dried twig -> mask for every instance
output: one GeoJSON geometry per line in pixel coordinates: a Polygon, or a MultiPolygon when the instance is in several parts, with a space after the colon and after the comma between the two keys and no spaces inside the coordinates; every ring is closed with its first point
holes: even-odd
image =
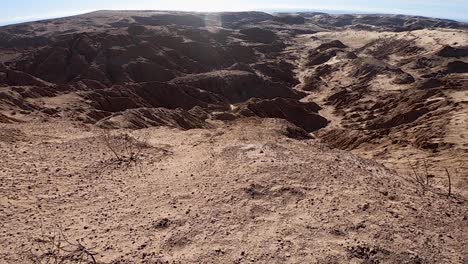
{"type": "Polygon", "coordinates": [[[425,169],[426,177],[426,185],[429,185],[429,179],[430,177],[428,172],[428,168],[427,163],[425,158],[424,161],[423,159],[425,169]]]}
{"type": "Polygon", "coordinates": [[[451,178],[450,174],[447,168],[445,168],[446,173],[448,178],[448,196],[451,196],[452,193],[451,178]]]}
{"type": "Polygon", "coordinates": [[[34,239],[34,243],[29,250],[27,256],[33,263],[43,264],[41,263],[52,263],[56,264],[69,263],[97,264],[95,257],[96,253],[86,247],[77,241],[73,242],[69,241],[63,232],[60,226],[57,226],[52,232],[52,234],[45,234],[41,228],[41,237],[34,239]]]}
{"type": "Polygon", "coordinates": [[[412,177],[413,181],[414,181],[419,185],[421,186],[423,196],[425,194],[427,186],[426,181],[427,183],[427,178],[425,182],[424,178],[420,175],[418,174],[415,168],[408,158],[408,163],[414,174],[414,177],[412,177]]]}

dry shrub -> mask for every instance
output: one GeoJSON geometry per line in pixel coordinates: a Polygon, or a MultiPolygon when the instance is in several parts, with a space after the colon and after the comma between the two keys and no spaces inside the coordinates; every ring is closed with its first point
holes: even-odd
{"type": "Polygon", "coordinates": [[[410,174],[410,177],[411,181],[420,187],[423,195],[425,194],[430,185],[430,181],[429,180],[432,176],[428,174],[428,170],[426,161],[424,160],[425,171],[425,175],[421,173],[422,174],[419,173],[415,167],[410,161],[408,158],[408,163],[413,173],[413,175],[410,174]]]}
{"type": "Polygon", "coordinates": [[[151,148],[151,145],[145,140],[139,140],[127,133],[122,133],[113,135],[110,131],[106,130],[102,136],[103,141],[105,145],[111,154],[114,158],[113,161],[118,163],[119,165],[130,166],[134,165],[142,170],[141,155],[144,149],[151,148]]]}
{"type": "MultiPolygon", "coordinates": [[[[429,173],[428,168],[427,161],[424,159],[423,161],[424,169],[423,173],[419,173],[418,168],[410,162],[409,158],[408,160],[408,164],[413,173],[409,175],[410,181],[411,181],[417,185],[420,186],[420,189],[423,195],[430,189],[431,185],[431,179],[435,178],[435,176],[429,173]]],[[[447,168],[444,168],[445,171],[447,176],[448,182],[448,196],[450,197],[452,194],[452,181],[451,176],[447,168]]]]}
{"type": "Polygon", "coordinates": [[[89,249],[79,242],[71,242],[65,235],[60,227],[61,226],[56,226],[53,230],[46,233],[42,230],[40,237],[34,238],[30,248],[26,253],[26,258],[33,263],[38,264],[73,264],[77,263],[86,264],[94,264],[98,263],[95,258],[96,253],[89,249]]]}

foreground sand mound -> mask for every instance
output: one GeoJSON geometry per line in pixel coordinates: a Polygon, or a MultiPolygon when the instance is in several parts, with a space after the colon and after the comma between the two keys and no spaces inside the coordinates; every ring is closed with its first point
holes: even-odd
{"type": "Polygon", "coordinates": [[[347,152],[329,149],[313,140],[297,141],[284,136],[289,125],[283,121],[250,119],[240,121],[218,129],[181,131],[165,128],[140,130],[129,135],[145,147],[138,151],[139,167],[120,165],[106,145],[119,137],[105,136],[95,128],[57,122],[52,126],[41,124],[19,124],[14,127],[22,136],[13,144],[0,141],[0,157],[5,168],[0,172],[3,194],[0,233],[0,257],[8,263],[29,263],[29,247],[40,245],[44,234],[54,231],[57,223],[70,241],[79,240],[82,245],[96,253],[95,258],[101,263],[241,263],[245,262],[266,263],[461,263],[466,255],[465,227],[467,206],[464,200],[457,197],[447,198],[444,190],[432,189],[422,196],[419,186],[374,162],[361,159],[347,152]]]}

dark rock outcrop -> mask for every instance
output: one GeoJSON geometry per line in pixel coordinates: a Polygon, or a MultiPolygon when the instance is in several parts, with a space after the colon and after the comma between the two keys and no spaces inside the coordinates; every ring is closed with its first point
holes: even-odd
{"type": "Polygon", "coordinates": [[[468,73],[468,63],[461,61],[452,61],[447,64],[445,72],[450,74],[451,73],[468,73]]]}
{"type": "Polygon", "coordinates": [[[342,41],[336,40],[332,40],[334,41],[324,43],[318,46],[316,49],[321,50],[325,50],[333,48],[344,49],[348,47],[341,42],[342,41]]]}
{"type": "Polygon", "coordinates": [[[295,100],[282,98],[275,98],[277,99],[268,100],[252,99],[243,104],[241,104],[235,112],[242,116],[256,116],[264,118],[277,118],[284,119],[302,128],[308,132],[312,132],[325,127],[328,125],[328,121],[317,113],[321,108],[316,104],[311,102],[309,103],[302,103],[295,100]]]}
{"type": "Polygon", "coordinates": [[[271,99],[276,97],[289,98],[299,98],[304,95],[295,91],[284,85],[267,81],[261,78],[257,75],[251,72],[239,71],[230,71],[224,70],[222,71],[216,71],[208,73],[189,75],[172,80],[171,83],[178,85],[186,85],[195,87],[218,95],[226,99],[230,103],[239,103],[247,100],[251,98],[258,98],[271,99]]]}
{"type": "Polygon", "coordinates": [[[445,46],[436,52],[435,54],[442,57],[453,57],[455,58],[468,57],[468,47],[457,47],[445,46]]]}

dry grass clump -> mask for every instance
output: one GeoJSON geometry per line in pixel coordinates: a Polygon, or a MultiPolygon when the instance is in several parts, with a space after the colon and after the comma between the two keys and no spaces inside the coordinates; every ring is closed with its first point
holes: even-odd
{"type": "MultiPolygon", "coordinates": [[[[411,181],[417,185],[420,186],[420,189],[423,195],[428,191],[431,186],[431,179],[435,178],[435,176],[429,173],[428,170],[428,166],[426,160],[423,160],[424,169],[424,173],[419,173],[416,167],[412,164],[410,160],[408,158],[408,164],[410,168],[413,173],[409,175],[411,181]]],[[[452,181],[451,176],[448,169],[444,168],[445,171],[447,176],[448,182],[448,191],[447,195],[450,197],[452,194],[452,181]]]]}
{"type": "Polygon", "coordinates": [[[139,140],[127,133],[113,134],[110,131],[106,130],[101,137],[106,147],[111,154],[115,158],[112,160],[120,165],[129,166],[135,165],[134,166],[142,169],[141,155],[144,149],[151,148],[151,145],[145,140],[139,140]]]}
{"type": "Polygon", "coordinates": [[[53,230],[46,232],[42,231],[40,236],[32,240],[31,247],[26,253],[26,259],[32,263],[39,264],[73,264],[77,263],[84,264],[94,264],[98,263],[95,258],[96,253],[82,244],[78,241],[73,242],[68,239],[63,232],[60,226],[56,226],[53,230]]]}

